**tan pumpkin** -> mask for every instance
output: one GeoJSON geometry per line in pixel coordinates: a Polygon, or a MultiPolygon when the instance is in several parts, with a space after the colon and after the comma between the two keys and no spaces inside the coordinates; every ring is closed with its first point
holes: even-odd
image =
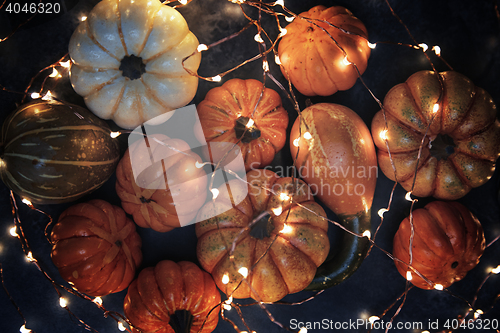
{"type": "MultiPolygon", "coordinates": [[[[174,114],[170,111],[187,105],[193,98],[197,90],[198,78],[190,74],[183,68],[182,60],[194,52],[199,44],[198,40],[190,30],[185,20],[178,11],[156,0],[102,0],[90,12],[87,19],[78,26],[69,43],[69,53],[73,63],[70,74],[71,82],[75,91],[83,97],[88,108],[101,118],[114,120],[117,125],[124,128],[133,128],[153,118],[162,115],[156,122],[165,121],[174,114]]],[[[202,59],[199,52],[183,63],[190,71],[196,72],[202,59]]]]}

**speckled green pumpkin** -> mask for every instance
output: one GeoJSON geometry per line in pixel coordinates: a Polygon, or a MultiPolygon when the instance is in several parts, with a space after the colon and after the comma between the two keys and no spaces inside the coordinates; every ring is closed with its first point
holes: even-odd
{"type": "Polygon", "coordinates": [[[98,188],[112,175],[119,159],[119,149],[118,142],[110,136],[110,130],[105,122],[101,120],[85,109],[75,105],[53,101],[37,100],[21,106],[8,116],[2,127],[0,156],[1,162],[0,175],[5,185],[21,197],[40,204],[55,204],[73,201],[98,188]]]}

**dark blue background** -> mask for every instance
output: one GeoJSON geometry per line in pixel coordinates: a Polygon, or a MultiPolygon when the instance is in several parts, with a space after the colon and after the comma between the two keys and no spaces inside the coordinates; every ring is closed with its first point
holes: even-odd
{"type": "MultiPolygon", "coordinates": [[[[393,1],[394,9],[406,24],[418,42],[440,46],[444,58],[457,71],[467,76],[490,93],[496,103],[500,104],[500,21],[495,10],[496,0],[443,0],[393,1]]],[[[378,249],[374,249],[358,271],[344,283],[328,290],[310,302],[298,306],[274,305],[268,307],[275,318],[287,327],[293,319],[304,322],[326,320],[340,323],[382,313],[405,290],[405,281],[399,274],[390,259],[378,249]]],[[[61,15],[39,15],[8,40],[0,44],[0,84],[12,90],[23,91],[33,76],[41,69],[55,62],[67,53],[68,41],[82,14],[87,13],[97,1],[69,1],[63,3],[61,15]]],[[[3,264],[5,283],[27,320],[27,327],[39,333],[52,332],[83,332],[58,305],[58,297],[51,285],[34,266],[25,260],[19,242],[8,234],[12,221],[8,189],[0,183],[0,260],[3,264]]],[[[380,44],[372,53],[363,80],[381,101],[388,90],[417,71],[431,68],[421,51],[392,44],[380,44]]],[[[317,4],[345,6],[365,23],[371,42],[413,43],[405,30],[392,15],[384,0],[305,1],[285,0],[287,7],[298,14],[317,4]]],[[[209,44],[240,29],[247,23],[236,5],[224,0],[195,0],[180,10],[201,43],[209,44]]],[[[409,293],[404,307],[394,321],[404,323],[423,322],[425,330],[428,322],[452,320],[465,313],[468,307],[464,301],[440,291],[425,291],[414,288],[409,293]]],[[[163,234],[143,229],[139,230],[143,240],[144,266],[151,266],[164,259],[196,261],[195,250],[196,239],[192,225],[163,234]]],[[[258,53],[257,44],[252,40],[257,29],[250,29],[239,37],[203,53],[199,75],[213,76],[234,66],[258,53]]],[[[500,178],[498,170],[487,184],[472,191],[460,200],[482,221],[487,243],[500,234],[500,211],[498,193],[500,178]]],[[[21,204],[21,218],[34,253],[44,267],[58,282],[62,282],[50,259],[50,247],[42,233],[48,219],[21,204]]],[[[500,265],[500,241],[486,250],[479,265],[462,280],[449,288],[450,292],[471,302],[488,269],[500,265]]],[[[379,107],[359,80],[352,89],[327,97],[312,97],[313,103],[326,101],[346,105],[358,113],[368,125],[379,107]]],[[[405,191],[398,185],[390,213],[385,213],[385,221],[375,242],[386,251],[392,251],[392,239],[400,222],[409,212],[410,203],[404,200],[405,191]]],[[[91,303],[69,296],[69,306],[74,313],[100,332],[118,332],[115,320],[108,319],[91,303]]],[[[0,290],[0,332],[18,332],[23,322],[4,292],[0,290]]],[[[233,77],[262,79],[261,61],[257,61],[242,68],[225,77],[219,84],[201,81],[194,103],[201,101],[208,90],[233,77]]],[[[242,310],[252,330],[269,333],[285,331],[270,322],[265,312],[254,306],[242,310]]],[[[387,205],[393,183],[380,173],[373,205],[372,234],[381,221],[376,212],[387,205]]],[[[493,276],[478,295],[477,306],[485,311],[491,307],[500,291],[500,276],[493,276]]],[[[0,90],[0,120],[4,119],[22,99],[21,95],[0,90]]],[[[0,39],[27,18],[20,14],[8,14],[2,9],[0,16],[0,39]]],[[[103,187],[81,201],[98,198],[120,205],[114,189],[114,175],[103,187]]],[[[83,105],[82,99],[72,91],[68,81],[63,79],[54,90],[58,98],[83,105]]],[[[103,297],[105,308],[121,312],[124,292],[103,297]]],[[[38,207],[56,218],[70,204],[38,207]]],[[[276,158],[275,165],[290,165],[292,160],[285,148],[276,158]]],[[[496,304],[483,318],[500,318],[500,305],[496,304]]],[[[287,301],[297,301],[312,296],[310,291],[286,297],[287,301]]],[[[221,320],[215,332],[232,332],[231,326],[221,320]]],[[[270,57],[271,72],[282,82],[286,82],[270,57]]],[[[431,58],[438,70],[447,70],[446,66],[429,51],[431,58]]],[[[284,105],[294,119],[291,103],[284,98],[284,105]]],[[[426,197],[416,204],[417,209],[433,199],[426,197]]],[[[305,108],[306,99],[298,94],[300,108],[305,108]]],[[[126,149],[126,136],[120,136],[122,150],[126,149]]],[[[266,27],[272,27],[273,19],[265,19],[266,27]]],[[[269,79],[267,87],[279,90],[269,79]]],[[[383,321],[389,320],[395,311],[390,311],[383,321]]],[[[236,318],[232,309],[227,315],[236,318]]],[[[330,330],[312,330],[312,332],[325,332],[330,330]]]]}

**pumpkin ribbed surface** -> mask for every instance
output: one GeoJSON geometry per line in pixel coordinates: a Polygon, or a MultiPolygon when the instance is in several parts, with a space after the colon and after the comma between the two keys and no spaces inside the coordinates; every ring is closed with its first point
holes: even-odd
{"type": "Polygon", "coordinates": [[[140,237],[137,233],[135,225],[125,214],[123,210],[102,200],[93,200],[86,203],[80,203],[69,208],[61,214],[51,233],[51,239],[54,245],[51,254],[52,260],[57,267],[62,277],[81,292],[94,296],[101,296],[120,291],[128,287],[135,275],[136,269],[142,260],[141,246],[142,242],[140,237]]]}
{"type": "Polygon", "coordinates": [[[119,147],[117,141],[110,137],[110,131],[106,123],[96,117],[85,109],[78,106],[54,101],[36,101],[20,107],[5,120],[2,130],[2,165],[0,174],[5,184],[17,194],[35,203],[54,204],[73,201],[98,188],[112,175],[119,160],[119,147]]]}

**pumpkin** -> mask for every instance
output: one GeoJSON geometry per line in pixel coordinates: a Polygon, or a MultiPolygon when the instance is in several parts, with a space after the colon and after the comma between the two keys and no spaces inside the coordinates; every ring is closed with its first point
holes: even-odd
{"type": "Polygon", "coordinates": [[[118,164],[116,172],[117,181],[115,187],[123,208],[127,213],[132,215],[137,225],[160,232],[166,232],[193,222],[197,212],[205,202],[207,194],[207,179],[205,171],[196,164],[202,161],[199,156],[191,151],[188,144],[184,141],[179,139],[173,139],[161,134],[153,134],[131,144],[118,164]]]}
{"type": "Polygon", "coordinates": [[[276,153],[284,147],[286,139],[286,131],[288,123],[288,112],[283,108],[281,98],[277,92],[269,88],[265,88],[261,82],[253,79],[244,80],[238,79],[231,79],[219,87],[214,88],[209,91],[202,102],[197,105],[198,114],[203,133],[196,132],[198,139],[202,142],[207,141],[211,160],[215,163],[219,163],[229,151],[227,160],[231,160],[232,155],[242,154],[246,171],[264,167],[271,163],[276,153]],[[235,144],[239,145],[239,150],[232,149],[235,144]]]}
{"type": "Polygon", "coordinates": [[[134,278],[136,270],[142,260],[141,239],[135,229],[135,224],[128,218],[120,207],[114,206],[105,201],[96,199],[85,203],[80,203],[72,206],[63,212],[52,229],[50,238],[53,245],[51,253],[51,257],[61,276],[78,290],[92,296],[102,296],[121,291],[128,287],[134,278]]]}
{"type": "Polygon", "coordinates": [[[218,322],[218,306],[221,300],[220,294],[211,276],[193,263],[185,261],[177,263],[167,260],[159,262],[155,267],[149,267],[142,270],[137,279],[133,281],[129,288],[124,301],[124,313],[133,326],[132,332],[179,333],[208,333],[214,330],[218,322]]]}
{"type": "Polygon", "coordinates": [[[387,94],[384,100],[384,108],[387,121],[387,128],[382,109],[377,113],[372,122],[372,132],[378,149],[378,158],[381,170],[390,179],[399,183],[407,190],[420,197],[433,196],[440,199],[453,200],[462,197],[472,189],[485,183],[493,174],[496,160],[500,155],[500,123],[496,118],[496,107],[490,95],[482,89],[475,86],[468,78],[454,71],[436,73],[429,71],[421,71],[414,74],[404,83],[394,86],[387,94]],[[417,168],[417,157],[423,141],[421,157],[417,168]],[[387,140],[392,157],[391,163],[385,140],[387,140]],[[396,175],[393,169],[392,161],[396,170],[396,175]]]}
{"type": "Polygon", "coordinates": [[[118,142],[110,137],[110,131],[107,124],[82,107],[52,100],[48,101],[37,100],[21,106],[7,117],[2,127],[0,161],[0,175],[5,185],[21,197],[38,204],[56,204],[73,201],[100,187],[114,172],[120,156],[118,142]]]}
{"type": "MultiPolygon", "coordinates": [[[[371,209],[378,171],[375,148],[369,130],[361,118],[352,110],[342,105],[327,103],[319,103],[304,109],[294,123],[290,135],[290,143],[291,153],[300,176],[311,188],[317,197],[340,218],[340,223],[347,229],[359,235],[371,230],[371,209]]],[[[369,248],[369,243],[365,237],[359,237],[343,232],[342,244],[338,246],[340,250],[336,255],[329,258],[311,285],[310,289],[317,289],[329,287],[340,283],[354,273],[361,264],[369,248]]]]}
{"type": "Polygon", "coordinates": [[[340,90],[347,90],[354,85],[359,75],[365,71],[370,53],[370,48],[367,41],[368,35],[364,24],[347,9],[341,6],[327,7],[320,5],[312,8],[308,11],[302,13],[291,23],[286,28],[287,34],[281,39],[278,49],[281,70],[284,76],[289,79],[295,88],[301,93],[307,96],[329,96],[340,90]]]}
{"type": "Polygon", "coordinates": [[[291,293],[296,293],[307,287],[314,277],[318,266],[322,264],[329,252],[330,244],[327,234],[328,226],[325,213],[321,206],[314,201],[311,190],[303,181],[291,178],[280,178],[270,170],[250,170],[247,174],[248,185],[240,180],[232,180],[218,188],[219,194],[215,200],[206,204],[200,211],[195,230],[198,238],[197,256],[201,266],[213,276],[216,283],[223,292],[236,298],[246,298],[250,297],[267,302],[274,302],[291,293]],[[243,275],[246,267],[248,272],[247,281],[242,282],[243,275]],[[234,260],[230,258],[231,248],[235,243],[234,260]],[[228,281],[223,281],[223,276],[227,276],[228,281]],[[257,216],[257,221],[252,223],[257,216]]]}
{"type": "Polygon", "coordinates": [[[200,64],[201,54],[195,52],[199,43],[196,37],[189,29],[185,20],[179,12],[157,0],[102,0],[92,10],[85,21],[79,24],[69,41],[69,54],[73,63],[70,72],[71,83],[75,91],[83,97],[88,108],[102,119],[112,119],[119,127],[132,128],[161,115],[155,122],[165,121],[174,114],[171,111],[184,106],[191,101],[197,90],[198,78],[188,73],[183,66],[182,60],[193,53],[183,64],[190,72],[196,72],[200,64]]]}
{"type": "Polygon", "coordinates": [[[411,240],[412,229],[409,217],[405,218],[400,225],[393,242],[393,254],[396,259],[395,264],[402,277],[408,277],[407,272],[411,273],[411,283],[422,289],[433,289],[438,283],[445,289],[456,281],[463,279],[467,273],[478,264],[479,260],[485,249],[485,240],[482,227],[477,218],[464,206],[457,202],[450,202],[436,201],[428,204],[423,208],[417,209],[412,212],[413,234],[413,239],[411,240]],[[411,253],[412,258],[410,263],[410,240],[412,242],[411,253]],[[425,277],[428,281],[419,276],[413,269],[425,277]],[[411,264],[412,270],[407,264],[411,264]]]}

